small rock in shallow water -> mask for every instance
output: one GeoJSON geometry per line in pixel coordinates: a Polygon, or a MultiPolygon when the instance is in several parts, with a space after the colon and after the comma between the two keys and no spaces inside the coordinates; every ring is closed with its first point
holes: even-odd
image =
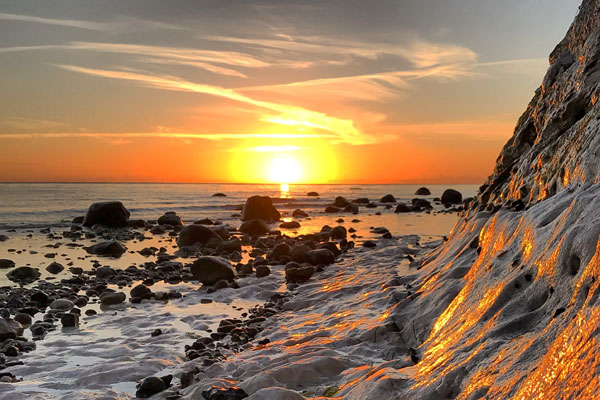
{"type": "Polygon", "coordinates": [[[50,308],[53,310],[68,311],[74,308],[74,304],[71,300],[65,299],[58,299],[54,301],[50,304],[50,308]]]}
{"type": "Polygon", "coordinates": [[[139,386],[136,392],[136,398],[147,398],[152,396],[165,390],[167,386],[162,378],[156,377],[148,377],[143,380],[139,386]]]}
{"type": "Polygon", "coordinates": [[[269,275],[271,271],[269,267],[265,265],[261,265],[256,267],[256,277],[259,278],[265,277],[269,275]]]}
{"type": "Polygon", "coordinates": [[[27,267],[29,266],[23,266],[12,270],[6,275],[9,280],[17,282],[30,282],[34,281],[39,278],[41,274],[37,268],[27,267]]]}
{"type": "Polygon", "coordinates": [[[127,249],[121,244],[118,242],[113,240],[99,243],[85,248],[85,249],[89,254],[93,254],[118,258],[122,256],[122,254],[126,252],[127,249]]]}
{"type": "Polygon", "coordinates": [[[221,280],[231,281],[235,278],[235,274],[229,262],[223,258],[211,256],[207,256],[198,258],[191,266],[190,270],[195,280],[201,281],[204,285],[213,285],[221,280]]]}
{"type": "Polygon", "coordinates": [[[377,246],[373,241],[368,241],[370,240],[366,241],[365,241],[363,245],[366,248],[373,248],[377,246]]]}
{"type": "Polygon", "coordinates": [[[64,270],[64,266],[61,264],[57,262],[53,262],[46,267],[46,271],[52,274],[57,274],[63,271],[64,270]]]}
{"type": "Polygon", "coordinates": [[[78,326],[79,322],[79,317],[77,314],[71,313],[65,313],[61,318],[61,323],[63,327],[74,327],[78,326]]]}
{"type": "Polygon", "coordinates": [[[15,263],[11,260],[7,259],[0,259],[0,269],[8,269],[13,268],[15,267],[15,263]]]}
{"type": "Polygon", "coordinates": [[[100,295],[100,300],[103,305],[112,305],[119,304],[125,301],[126,297],[127,296],[123,293],[119,292],[105,292],[100,295]]]}

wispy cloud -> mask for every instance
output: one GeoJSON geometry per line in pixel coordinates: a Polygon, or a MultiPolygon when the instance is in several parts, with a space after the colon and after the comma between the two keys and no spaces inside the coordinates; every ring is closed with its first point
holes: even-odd
{"type": "Polygon", "coordinates": [[[225,140],[231,140],[254,139],[258,138],[265,139],[271,139],[290,140],[310,138],[330,138],[334,135],[310,134],[287,133],[273,134],[249,133],[192,133],[170,132],[130,132],[126,133],[102,132],[54,132],[52,133],[0,133],[0,139],[29,139],[76,138],[110,138],[115,139],[140,138],[157,138],[180,139],[197,139],[214,141],[225,140]]]}
{"type": "Polygon", "coordinates": [[[336,137],[336,142],[357,145],[377,142],[374,137],[363,132],[356,127],[353,120],[337,118],[323,113],[295,106],[260,100],[239,93],[235,90],[211,85],[194,83],[174,77],[150,75],[124,71],[95,69],[71,65],[56,65],[60,68],[80,73],[108,78],[134,81],[143,86],[167,90],[200,93],[216,96],[248,104],[277,113],[277,116],[265,116],[274,123],[281,123],[278,121],[286,121],[285,125],[292,126],[307,126],[328,132],[336,137]]]}
{"type": "Polygon", "coordinates": [[[188,30],[187,28],[162,22],[148,20],[132,17],[125,16],[119,17],[114,21],[108,22],[101,22],[82,20],[64,19],[48,18],[28,15],[5,13],[0,13],[0,20],[5,20],[41,24],[96,31],[102,31],[110,33],[120,33],[136,31],[143,31],[159,29],[180,30],[188,30]]]}

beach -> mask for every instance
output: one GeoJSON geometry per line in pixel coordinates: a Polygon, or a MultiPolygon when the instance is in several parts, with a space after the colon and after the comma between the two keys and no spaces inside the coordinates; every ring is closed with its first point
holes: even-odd
{"type": "MultiPolygon", "coordinates": [[[[408,356],[398,342],[390,317],[399,301],[411,295],[410,283],[417,271],[415,261],[439,246],[457,221],[459,208],[445,207],[435,200],[447,186],[430,185],[431,195],[413,195],[420,185],[293,186],[283,194],[279,186],[266,187],[282,217],[269,226],[276,232],[254,235],[239,233],[241,214],[247,196],[264,193],[266,188],[249,185],[181,185],[174,188],[167,185],[90,185],[81,197],[64,205],[80,185],[64,185],[62,189],[51,188],[55,203],[45,203],[50,218],[29,205],[20,205],[31,212],[18,221],[3,214],[1,234],[8,238],[0,244],[0,259],[11,259],[17,267],[30,266],[39,270],[40,276],[21,285],[6,278],[9,270],[2,270],[2,302],[13,318],[24,311],[33,314],[30,327],[45,326],[42,336],[26,327],[23,336],[27,343],[16,357],[6,357],[5,377],[0,398],[30,398],[134,398],[140,382],[151,376],[171,376],[171,382],[156,396],[181,396],[194,398],[220,381],[224,388],[239,386],[257,398],[274,398],[272,394],[259,393],[262,388],[285,386],[298,395],[313,397],[353,390],[364,368],[408,356]],[[334,263],[315,263],[310,278],[296,280],[287,273],[285,263],[268,256],[278,244],[307,242],[328,243],[337,249],[334,263]],[[85,213],[84,204],[89,203],[90,187],[113,199],[129,199],[130,221],[145,221],[134,228],[85,227],[69,221],[85,213]],[[218,224],[207,227],[229,230],[227,242],[239,237],[239,251],[206,247],[183,253],[178,243],[183,228],[207,217],[218,224]],[[225,258],[237,271],[235,280],[218,288],[200,283],[189,272],[190,264],[207,254],[225,258]],[[114,240],[127,248],[118,258],[88,253],[87,248],[104,240],[114,240]],[[352,200],[370,198],[353,212],[323,212],[339,193],[352,200]],[[432,210],[394,213],[399,204],[411,205],[414,197],[432,203],[432,210]],[[183,218],[183,226],[159,225],[156,220],[170,210],[183,218]],[[344,226],[344,235],[315,240],[314,234],[328,231],[324,226],[344,226]],[[124,301],[100,300],[107,293],[124,293],[124,301]],[[30,300],[40,290],[50,295],[44,304],[30,300]],[[289,369],[301,359],[307,370],[294,375],[289,369]],[[71,301],[64,309],[49,307],[56,298],[71,301]],[[78,314],[76,326],[69,326],[71,319],[63,320],[63,314],[78,314]],[[290,229],[277,228],[282,223],[296,221],[301,225],[290,229]],[[170,203],[161,201],[166,188],[174,192],[170,203]],[[303,209],[309,217],[291,217],[295,209],[303,209]],[[64,268],[56,274],[46,270],[50,264],[64,268]],[[380,202],[387,193],[397,196],[393,202],[380,202]],[[143,197],[143,202],[134,203],[136,191],[143,197]],[[319,196],[306,196],[310,191],[320,191],[319,196]],[[255,262],[255,269],[241,269],[255,262]]],[[[44,189],[42,184],[32,188],[12,186],[12,192],[44,189]]],[[[465,196],[475,194],[475,186],[459,187],[465,196]]]]}

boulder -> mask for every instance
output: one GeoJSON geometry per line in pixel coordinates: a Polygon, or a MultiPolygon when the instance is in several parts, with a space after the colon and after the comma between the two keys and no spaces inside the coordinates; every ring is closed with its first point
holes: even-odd
{"type": "Polygon", "coordinates": [[[342,211],[342,209],[331,205],[329,206],[327,206],[325,210],[326,213],[337,213],[342,211]]]}
{"type": "Polygon", "coordinates": [[[345,212],[354,213],[358,213],[359,211],[359,206],[356,204],[348,204],[344,209],[345,212]]]}
{"type": "Polygon", "coordinates": [[[298,244],[293,247],[290,251],[290,257],[294,262],[301,263],[310,262],[310,257],[308,253],[312,249],[306,245],[302,244],[298,244]]]}
{"type": "Polygon", "coordinates": [[[182,221],[181,217],[177,216],[175,212],[166,212],[164,215],[159,218],[157,222],[161,225],[166,225],[164,224],[175,226],[179,226],[183,225],[183,221],[182,221]]]}
{"type": "Polygon", "coordinates": [[[353,199],[352,203],[359,204],[369,204],[370,202],[371,201],[367,198],[358,198],[354,200],[353,199]]]}
{"type": "Polygon", "coordinates": [[[395,197],[393,195],[389,194],[388,194],[384,196],[383,196],[380,201],[382,203],[395,203],[396,201],[395,197]]]}
{"type": "Polygon", "coordinates": [[[448,189],[443,192],[443,193],[441,197],[441,201],[443,205],[450,204],[458,204],[462,202],[462,194],[459,192],[453,189],[448,189]]]}
{"type": "Polygon", "coordinates": [[[415,195],[426,196],[431,194],[430,190],[426,187],[422,187],[416,190],[415,195]]]}
{"type": "Polygon", "coordinates": [[[100,297],[101,304],[106,305],[112,305],[119,304],[125,301],[126,297],[125,293],[119,292],[110,292],[108,291],[101,294],[100,297]]]}
{"type": "Polygon", "coordinates": [[[286,265],[285,272],[285,278],[288,283],[297,283],[304,282],[310,279],[314,274],[316,270],[313,266],[301,267],[287,267],[286,265]]]}
{"type": "Polygon", "coordinates": [[[136,398],[148,398],[152,396],[165,390],[167,386],[164,381],[164,380],[158,377],[149,377],[144,379],[138,387],[136,393],[136,398]]]}
{"type": "Polygon", "coordinates": [[[260,265],[256,267],[256,277],[259,278],[265,277],[269,275],[271,271],[269,267],[265,265],[260,265]]]}
{"type": "Polygon", "coordinates": [[[130,297],[133,298],[145,298],[149,297],[152,293],[151,289],[147,287],[147,286],[143,284],[139,284],[131,289],[130,293],[130,297]]]}
{"type": "Polygon", "coordinates": [[[9,339],[14,339],[19,336],[23,335],[23,329],[22,325],[18,322],[14,320],[10,319],[0,318],[0,342],[9,339]]]}
{"type": "Polygon", "coordinates": [[[337,196],[334,201],[333,206],[340,208],[344,208],[349,205],[351,204],[351,202],[345,198],[341,196],[337,196]]]}
{"type": "Polygon", "coordinates": [[[337,226],[333,228],[332,228],[330,232],[330,235],[331,239],[335,240],[339,240],[344,239],[347,237],[347,231],[345,227],[341,226],[337,226]]]}
{"type": "Polygon", "coordinates": [[[83,225],[87,227],[91,227],[96,224],[100,224],[109,227],[122,227],[126,226],[130,215],[130,213],[120,201],[109,201],[105,202],[98,202],[91,205],[88,210],[83,222],[83,225]]]}
{"type": "Polygon", "coordinates": [[[296,221],[290,221],[288,222],[284,222],[279,225],[280,228],[287,229],[296,229],[301,227],[300,223],[296,221]]]}
{"type": "Polygon", "coordinates": [[[210,286],[221,280],[233,281],[235,277],[234,271],[229,262],[223,258],[211,256],[199,257],[191,266],[190,270],[195,280],[199,281],[204,285],[210,286]]]}
{"type": "Polygon", "coordinates": [[[276,260],[282,257],[291,255],[290,254],[290,248],[287,244],[283,243],[281,243],[277,245],[268,253],[267,258],[270,259],[276,260]]]}
{"type": "Polygon", "coordinates": [[[62,264],[55,262],[53,262],[46,267],[46,271],[52,274],[57,274],[63,271],[64,270],[64,266],[62,264]]]}
{"type": "Polygon", "coordinates": [[[15,263],[11,260],[7,259],[0,259],[0,269],[8,269],[13,268],[15,267],[15,263]]]}
{"type": "Polygon", "coordinates": [[[241,251],[242,249],[242,243],[238,238],[234,237],[233,239],[221,242],[217,247],[217,251],[220,252],[231,253],[235,251],[241,251]]]}
{"type": "Polygon", "coordinates": [[[292,216],[295,218],[304,218],[308,217],[308,214],[304,211],[300,209],[297,209],[293,211],[292,216]]]}
{"type": "Polygon", "coordinates": [[[96,269],[95,272],[96,278],[100,279],[104,279],[108,278],[117,274],[117,271],[111,267],[107,266],[103,266],[96,269]]]}
{"type": "Polygon", "coordinates": [[[50,305],[50,309],[52,310],[65,311],[69,311],[75,307],[74,303],[71,300],[67,299],[55,299],[50,305]]]}
{"type": "Polygon", "coordinates": [[[215,193],[211,196],[214,197],[227,197],[227,195],[223,193],[219,192],[217,193],[215,193]]]}
{"type": "Polygon", "coordinates": [[[267,234],[270,230],[269,226],[264,220],[260,219],[254,219],[252,220],[243,222],[239,228],[239,231],[253,236],[258,236],[267,234]]]}
{"type": "Polygon", "coordinates": [[[269,196],[252,196],[246,200],[246,202],[242,210],[242,221],[247,221],[255,219],[261,219],[269,223],[273,223],[279,220],[281,215],[273,205],[269,196]]]}
{"type": "Polygon", "coordinates": [[[417,198],[413,198],[412,201],[413,208],[418,209],[416,210],[423,209],[433,209],[433,207],[429,201],[425,199],[417,198]]]}
{"type": "Polygon", "coordinates": [[[411,208],[407,205],[403,203],[399,203],[396,207],[394,212],[397,213],[406,213],[411,212],[411,208]]]}
{"type": "Polygon", "coordinates": [[[63,327],[68,328],[73,327],[77,327],[79,323],[79,317],[77,314],[73,313],[66,313],[62,315],[61,319],[61,323],[63,327]]]}
{"type": "Polygon", "coordinates": [[[28,282],[32,282],[39,278],[41,274],[37,268],[33,268],[28,266],[23,266],[14,269],[7,273],[7,278],[14,282],[21,282],[25,283],[28,282]]]}
{"type": "Polygon", "coordinates": [[[308,192],[307,195],[309,197],[319,197],[319,193],[318,193],[314,191],[310,191],[312,192],[308,192]]]}
{"type": "Polygon", "coordinates": [[[126,248],[120,243],[114,240],[110,241],[103,242],[84,248],[89,254],[93,254],[103,256],[118,258],[126,252],[126,248]]]}
{"type": "Polygon", "coordinates": [[[177,241],[178,246],[181,247],[190,246],[196,244],[203,244],[207,242],[212,239],[216,239],[220,241],[221,239],[213,230],[204,225],[200,224],[191,224],[193,225],[185,226],[180,232],[177,241]]]}
{"type": "Polygon", "coordinates": [[[335,258],[333,254],[330,250],[321,248],[322,249],[317,249],[309,251],[308,255],[310,259],[310,263],[313,265],[325,265],[334,264],[335,258]]]}

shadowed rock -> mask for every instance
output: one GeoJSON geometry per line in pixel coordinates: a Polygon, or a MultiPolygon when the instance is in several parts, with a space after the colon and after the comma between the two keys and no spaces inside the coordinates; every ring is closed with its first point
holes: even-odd
{"type": "Polygon", "coordinates": [[[203,244],[207,242],[212,239],[221,240],[220,236],[216,234],[213,230],[204,225],[198,224],[193,224],[185,227],[180,231],[177,241],[179,247],[191,246],[195,244],[203,244]]]}
{"type": "Polygon", "coordinates": [[[123,245],[118,242],[113,240],[113,241],[102,242],[85,248],[86,251],[90,254],[94,254],[98,255],[118,258],[125,253],[126,249],[123,245]]]}
{"type": "Polygon", "coordinates": [[[229,262],[223,258],[211,256],[207,256],[198,258],[191,266],[190,270],[195,280],[199,280],[202,284],[210,286],[221,280],[233,281],[235,277],[235,274],[229,262]]]}
{"type": "Polygon", "coordinates": [[[109,227],[122,227],[126,226],[130,216],[130,213],[120,201],[110,201],[106,202],[98,202],[91,205],[88,210],[83,223],[84,226],[89,227],[99,224],[109,227]]]}
{"type": "Polygon", "coordinates": [[[280,219],[280,214],[273,205],[271,199],[267,196],[253,196],[248,198],[242,210],[242,221],[246,221],[254,219],[261,219],[269,223],[274,223],[280,219]]]}

